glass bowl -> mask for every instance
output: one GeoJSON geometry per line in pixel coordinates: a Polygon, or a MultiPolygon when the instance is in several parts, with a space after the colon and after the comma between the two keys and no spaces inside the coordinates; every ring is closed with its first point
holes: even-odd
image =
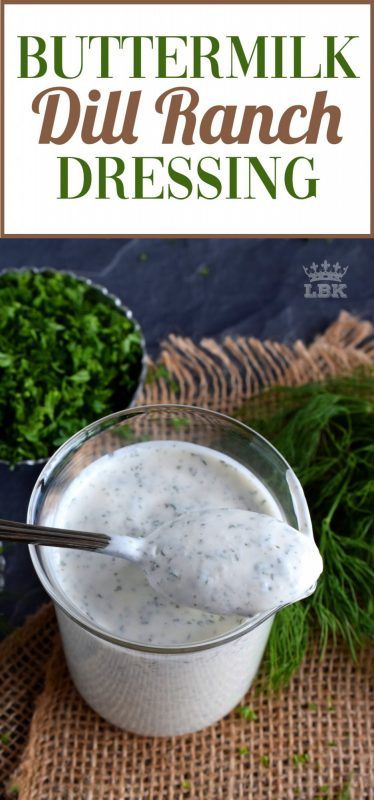
{"type": "MultiPolygon", "coordinates": [[[[175,735],[197,730],[219,719],[237,704],[249,687],[258,669],[271,627],[274,611],[256,615],[213,639],[170,646],[149,645],[116,636],[88,618],[60,589],[45,558],[45,548],[30,545],[31,557],[38,576],[55,605],[66,657],[72,678],[83,697],[100,714],[114,724],[143,735],[175,735]]],[[[203,409],[177,405],[156,405],[133,408],[108,416],[90,425],[68,440],[46,464],[33,490],[28,511],[28,522],[53,525],[59,502],[66,489],[82,470],[102,456],[138,442],[168,440],[183,441],[205,446],[224,454],[250,470],[272,496],[279,510],[280,517],[306,535],[313,536],[308,508],[301,485],[285,460],[269,442],[249,427],[227,416],[203,409]]]]}

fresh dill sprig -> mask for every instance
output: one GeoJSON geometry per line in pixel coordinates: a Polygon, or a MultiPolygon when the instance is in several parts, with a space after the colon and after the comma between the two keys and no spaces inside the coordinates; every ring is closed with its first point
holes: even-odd
{"type": "Polygon", "coordinates": [[[316,541],[324,561],[324,570],[314,594],[303,602],[286,607],[275,618],[265,658],[266,686],[275,689],[287,683],[304,656],[313,633],[317,627],[322,656],[329,641],[344,640],[354,660],[365,640],[374,633],[372,591],[374,574],[373,567],[374,449],[373,437],[374,407],[374,374],[358,372],[350,376],[298,387],[278,387],[265,391],[246,405],[237,416],[271,440],[290,463],[303,485],[311,513],[316,541]]]}

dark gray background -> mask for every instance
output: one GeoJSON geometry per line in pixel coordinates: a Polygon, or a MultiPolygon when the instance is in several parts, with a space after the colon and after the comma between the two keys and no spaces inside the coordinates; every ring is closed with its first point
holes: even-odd
{"type": "Polygon", "coordinates": [[[71,270],[94,278],[118,294],[133,310],[144,329],[150,351],[156,353],[161,338],[170,332],[189,335],[197,339],[205,335],[221,336],[227,333],[242,333],[291,341],[298,337],[309,339],[335,317],[342,306],[364,316],[372,313],[374,297],[374,242],[370,240],[289,240],[240,239],[236,240],[205,239],[149,240],[53,240],[3,240],[0,244],[0,268],[28,265],[45,266],[71,270]],[[345,279],[348,285],[347,301],[332,300],[306,300],[303,296],[306,277],[301,266],[325,260],[350,266],[345,279]],[[209,274],[204,276],[204,266],[209,267],[209,274]]]}
{"type": "MultiPolygon", "coordinates": [[[[298,338],[308,341],[334,319],[342,308],[372,320],[374,303],[373,240],[283,239],[222,240],[218,239],[134,240],[103,239],[31,240],[0,241],[0,269],[27,266],[49,266],[62,270],[67,269],[94,279],[118,295],[132,310],[143,328],[149,351],[156,356],[161,339],[171,332],[190,336],[196,340],[206,335],[220,337],[228,333],[238,333],[290,342],[298,338]],[[304,299],[304,284],[307,280],[301,266],[326,260],[350,266],[344,280],[347,285],[347,299],[304,299]]],[[[6,587],[0,598],[4,631],[19,622],[42,602],[43,595],[31,567],[25,547],[10,547],[6,555],[6,587]]],[[[12,473],[0,464],[0,514],[2,518],[24,519],[29,495],[40,468],[18,468],[12,473]]]]}

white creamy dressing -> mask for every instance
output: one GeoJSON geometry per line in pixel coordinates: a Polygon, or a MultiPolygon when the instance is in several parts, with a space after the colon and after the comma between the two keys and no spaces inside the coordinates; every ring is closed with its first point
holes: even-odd
{"type": "MultiPolygon", "coordinates": [[[[117,558],[79,551],[45,548],[45,554],[51,578],[79,611],[107,632],[135,642],[162,646],[203,641],[237,628],[243,621],[243,614],[227,614],[228,608],[249,609],[250,596],[275,592],[265,608],[272,608],[279,604],[279,592],[276,587],[276,571],[281,578],[282,603],[284,599],[285,575],[297,585],[297,573],[292,570],[301,554],[300,547],[287,541],[288,551],[281,558],[281,564],[269,556],[269,547],[278,553],[270,525],[267,532],[269,538],[265,570],[262,532],[248,529],[248,518],[243,526],[242,510],[250,510],[282,520],[280,508],[263,484],[247,469],[229,457],[211,449],[185,442],[160,441],[139,443],[125,447],[92,463],[72,482],[61,499],[54,516],[46,523],[66,528],[140,536],[153,535],[163,525],[163,535],[175,536],[179,547],[173,549],[172,564],[167,550],[173,543],[165,541],[163,579],[162,594],[152,588],[140,566],[117,558]],[[196,607],[181,605],[164,596],[182,589],[191,579],[191,569],[196,576],[196,565],[201,566],[204,590],[199,583],[198,591],[206,594],[192,600],[196,607]],[[221,614],[200,610],[198,604],[211,608],[211,595],[219,591],[223,600],[221,614]],[[230,574],[234,561],[243,579],[243,586],[230,574]],[[243,557],[250,539],[255,557],[249,562],[243,557]],[[217,513],[225,515],[221,523],[214,517],[217,513]],[[182,579],[171,575],[172,571],[185,575],[182,579]],[[194,524],[184,525],[193,513],[194,524]],[[231,521],[228,526],[227,509],[231,509],[231,521]],[[287,560],[292,550],[294,554],[287,568],[287,560]],[[212,559],[212,541],[216,545],[212,559]],[[188,515],[177,521],[178,515],[188,515]]],[[[295,533],[295,538],[303,542],[309,537],[295,533]]],[[[157,569],[149,569],[149,577],[154,576],[157,569]]],[[[275,525],[278,535],[283,526],[275,525]]],[[[315,577],[303,589],[308,589],[315,577]]]]}
{"type": "Polygon", "coordinates": [[[217,509],[211,508],[184,515],[157,530],[145,540],[145,555],[149,554],[144,566],[149,583],[158,591],[177,603],[221,614],[239,614],[247,617],[270,610],[299,599],[312,591],[315,583],[322,570],[322,559],[313,539],[295,530],[285,523],[267,515],[240,509],[225,508],[217,509]]]}

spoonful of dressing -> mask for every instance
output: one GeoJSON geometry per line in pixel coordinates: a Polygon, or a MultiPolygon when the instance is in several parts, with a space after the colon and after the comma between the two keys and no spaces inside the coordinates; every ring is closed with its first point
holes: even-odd
{"type": "Polygon", "coordinates": [[[208,509],[201,511],[182,515],[169,524],[158,528],[144,540],[148,560],[143,565],[149,583],[154,589],[176,603],[194,607],[218,614],[238,614],[242,616],[250,616],[294,602],[312,593],[317,579],[323,568],[321,556],[313,539],[285,523],[267,515],[240,509],[208,509]]]}
{"type": "Polygon", "coordinates": [[[309,595],[314,591],[316,581],[322,570],[322,559],[313,539],[283,522],[265,514],[239,509],[207,509],[179,515],[171,522],[159,526],[144,538],[75,531],[0,521],[0,538],[95,551],[106,555],[120,557],[139,564],[153,589],[173,602],[218,614],[238,614],[246,617],[279,608],[309,595]]]}

